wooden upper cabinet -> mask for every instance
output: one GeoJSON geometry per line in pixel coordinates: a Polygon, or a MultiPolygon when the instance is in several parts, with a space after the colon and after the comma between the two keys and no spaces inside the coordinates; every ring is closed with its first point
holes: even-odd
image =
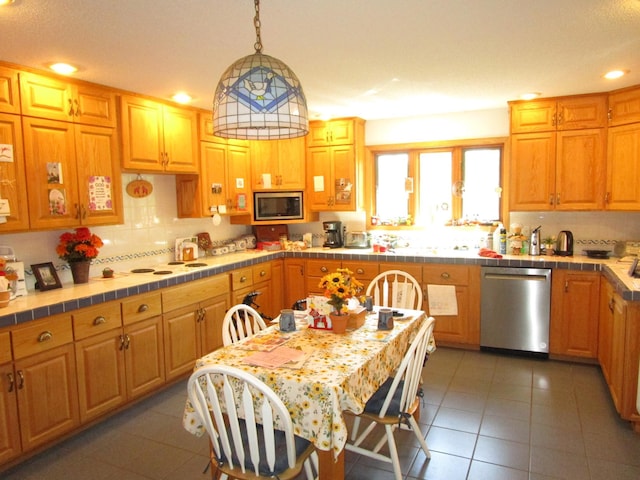
{"type": "Polygon", "coordinates": [[[0,198],[8,202],[10,214],[4,218],[7,222],[0,224],[0,233],[28,230],[29,224],[27,189],[23,143],[22,128],[20,120],[20,116],[0,113],[0,144],[12,146],[13,150],[11,154],[7,152],[0,152],[0,157],[6,160],[12,155],[13,161],[0,161],[0,198]]]}
{"type": "Polygon", "coordinates": [[[640,85],[632,88],[617,91],[609,93],[609,125],[614,126],[638,122],[640,122],[640,85]]]}
{"type": "Polygon", "coordinates": [[[306,147],[353,144],[356,140],[356,131],[354,119],[338,119],[325,122],[310,122],[309,128],[309,132],[306,138],[306,147]]]}
{"type": "Polygon", "coordinates": [[[290,139],[258,141],[250,141],[252,184],[253,190],[286,190],[303,189],[305,184],[305,142],[304,137],[290,139]]]}
{"type": "Polygon", "coordinates": [[[21,102],[23,115],[101,126],[116,127],[116,107],[115,92],[111,89],[92,84],[80,82],[76,83],[68,82],[52,77],[25,72],[19,74],[20,80],[21,102]]]}
{"type": "Polygon", "coordinates": [[[196,111],[174,107],[136,96],[122,96],[120,101],[123,154],[123,166],[124,170],[175,173],[198,173],[198,123],[196,111]]]}
{"type": "Polygon", "coordinates": [[[606,127],[607,119],[607,96],[603,94],[592,95],[576,96],[555,98],[533,101],[526,101],[510,102],[511,126],[511,133],[525,133],[593,128],[606,127]]]}
{"type": "Polygon", "coordinates": [[[608,138],[607,173],[606,177],[607,181],[605,207],[610,210],[631,211],[640,211],[640,123],[633,123],[608,128],[608,138]]]}
{"type": "Polygon", "coordinates": [[[19,79],[18,75],[18,71],[7,67],[0,66],[0,112],[9,113],[20,113],[19,79]]]}

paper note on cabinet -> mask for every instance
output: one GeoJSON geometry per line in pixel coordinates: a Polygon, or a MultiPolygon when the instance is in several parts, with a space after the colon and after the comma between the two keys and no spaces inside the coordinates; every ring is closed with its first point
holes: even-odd
{"type": "Polygon", "coordinates": [[[458,313],[456,293],[455,286],[443,285],[427,285],[427,290],[429,310],[429,315],[433,316],[440,315],[457,315],[458,313]]]}
{"type": "Polygon", "coordinates": [[[313,177],[313,181],[314,191],[317,192],[322,192],[325,190],[324,185],[324,176],[315,176],[313,177]]]}

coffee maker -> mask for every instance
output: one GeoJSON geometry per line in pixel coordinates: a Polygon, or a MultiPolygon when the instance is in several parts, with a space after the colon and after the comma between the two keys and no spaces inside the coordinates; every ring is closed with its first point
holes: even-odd
{"type": "Polygon", "coordinates": [[[322,247],[335,248],[341,248],[343,245],[343,229],[341,221],[329,221],[327,222],[323,222],[323,226],[325,237],[325,241],[322,247]]]}

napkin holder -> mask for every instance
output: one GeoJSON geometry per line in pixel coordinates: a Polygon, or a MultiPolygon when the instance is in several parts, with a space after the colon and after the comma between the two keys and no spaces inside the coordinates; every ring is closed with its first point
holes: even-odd
{"type": "Polygon", "coordinates": [[[349,318],[347,326],[347,329],[355,329],[359,328],[364,325],[366,318],[367,311],[364,306],[360,306],[355,309],[349,311],[349,318]]]}

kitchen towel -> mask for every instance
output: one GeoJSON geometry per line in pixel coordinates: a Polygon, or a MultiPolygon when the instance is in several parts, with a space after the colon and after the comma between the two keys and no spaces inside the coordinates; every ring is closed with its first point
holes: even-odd
{"type": "Polygon", "coordinates": [[[444,316],[449,315],[454,316],[458,314],[457,300],[455,286],[443,285],[434,285],[428,284],[427,288],[429,315],[434,316],[444,316]]]}

